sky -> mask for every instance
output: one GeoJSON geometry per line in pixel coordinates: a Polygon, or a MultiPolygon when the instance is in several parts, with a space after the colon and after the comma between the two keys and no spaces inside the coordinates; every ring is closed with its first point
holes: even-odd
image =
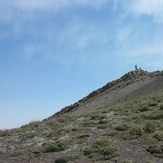
{"type": "Polygon", "coordinates": [[[126,73],[133,70],[136,64],[144,70],[149,71],[163,70],[163,0],[45,0],[0,0],[0,96],[0,129],[9,129],[21,126],[32,121],[41,120],[50,116],[63,108],[76,102],[93,91],[103,86],[107,83],[117,79],[126,73]]]}

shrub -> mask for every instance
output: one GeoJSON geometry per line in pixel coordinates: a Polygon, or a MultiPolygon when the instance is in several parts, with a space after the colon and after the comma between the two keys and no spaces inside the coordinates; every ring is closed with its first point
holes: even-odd
{"type": "Polygon", "coordinates": [[[127,160],[123,161],[123,163],[133,163],[133,161],[131,160],[127,160]]]}
{"type": "Polygon", "coordinates": [[[0,155],[4,153],[3,150],[0,149],[0,155]]]}
{"type": "Polygon", "coordinates": [[[134,136],[141,136],[142,135],[144,131],[142,126],[140,125],[135,125],[130,131],[129,133],[134,136]]]}
{"type": "Polygon", "coordinates": [[[82,134],[78,136],[77,135],[77,139],[79,139],[79,142],[77,143],[83,143],[87,141],[87,140],[90,136],[90,134],[82,134]]]}
{"type": "Polygon", "coordinates": [[[154,133],[156,131],[157,127],[157,123],[153,121],[148,121],[150,122],[146,122],[144,127],[144,131],[148,133],[154,133]]]}
{"type": "Polygon", "coordinates": [[[23,150],[22,149],[18,149],[18,150],[13,151],[10,156],[13,157],[15,157],[23,154],[23,150]]]}
{"type": "Polygon", "coordinates": [[[152,107],[154,106],[156,106],[159,105],[155,102],[152,102],[148,105],[152,107]]]}
{"type": "Polygon", "coordinates": [[[41,121],[37,120],[38,121],[32,121],[28,124],[30,125],[28,126],[37,127],[39,126],[41,121]]]}
{"type": "Polygon", "coordinates": [[[160,106],[160,110],[163,110],[163,102],[160,106]]]}
{"type": "Polygon", "coordinates": [[[162,156],[163,158],[163,152],[162,148],[158,145],[154,145],[156,146],[151,146],[146,150],[155,156],[157,157],[161,157],[162,156]]]}
{"type": "Polygon", "coordinates": [[[96,114],[92,116],[91,119],[92,120],[101,120],[106,118],[106,115],[102,115],[96,114]]]}
{"type": "Polygon", "coordinates": [[[83,152],[85,156],[86,155],[89,155],[97,153],[104,157],[103,159],[109,159],[117,156],[118,155],[118,151],[117,149],[110,141],[106,140],[99,140],[97,141],[93,144],[90,146],[85,148],[83,152]]]}
{"type": "Polygon", "coordinates": [[[86,155],[90,155],[90,154],[98,152],[98,148],[97,148],[94,146],[89,146],[91,147],[86,147],[83,152],[85,156],[86,155]]]}
{"type": "Polygon", "coordinates": [[[28,133],[24,133],[20,134],[20,138],[24,138],[22,139],[27,138],[25,139],[29,138],[32,138],[37,135],[37,133],[31,132],[26,132],[28,133]]]}
{"type": "Polygon", "coordinates": [[[100,119],[99,124],[104,124],[108,123],[108,121],[104,119],[105,120],[101,120],[100,119]]]}
{"type": "Polygon", "coordinates": [[[163,131],[158,131],[152,136],[155,138],[159,141],[163,141],[163,131]]]}
{"type": "Polygon", "coordinates": [[[55,163],[67,163],[69,160],[65,157],[58,157],[55,161],[55,163]]]}
{"type": "Polygon", "coordinates": [[[128,125],[124,124],[120,125],[119,125],[114,128],[118,131],[125,131],[130,127],[128,125]]]}
{"type": "Polygon", "coordinates": [[[155,163],[153,161],[149,160],[147,161],[145,162],[147,163],[155,163]]]}
{"type": "Polygon", "coordinates": [[[143,114],[142,118],[143,117],[145,119],[151,119],[156,120],[154,119],[159,119],[163,118],[163,111],[162,110],[160,111],[155,111],[147,114],[143,114]]]}
{"type": "Polygon", "coordinates": [[[97,127],[99,129],[104,129],[108,127],[108,126],[107,122],[106,124],[98,124],[97,127]]]}
{"type": "Polygon", "coordinates": [[[82,139],[85,138],[83,139],[90,137],[90,134],[84,134],[80,135],[76,138],[82,139]]]}
{"type": "Polygon", "coordinates": [[[54,130],[55,129],[56,130],[60,128],[62,126],[54,119],[50,119],[50,120],[46,122],[46,125],[52,129],[54,130]]]}
{"type": "Polygon", "coordinates": [[[127,140],[131,140],[139,138],[141,135],[142,137],[142,135],[144,132],[143,127],[140,125],[136,125],[132,127],[129,132],[126,133],[125,131],[122,135],[123,139],[127,140]]]}
{"type": "Polygon", "coordinates": [[[111,132],[110,132],[106,135],[111,136],[115,136],[119,134],[118,131],[113,131],[111,132]]]}
{"type": "Polygon", "coordinates": [[[81,158],[80,157],[77,153],[76,155],[74,154],[70,155],[63,155],[58,157],[55,161],[55,163],[68,163],[69,161],[69,163],[74,160],[81,158]]]}
{"type": "Polygon", "coordinates": [[[12,135],[10,134],[12,133],[8,130],[4,130],[6,131],[0,131],[0,137],[4,137],[12,135]]]}
{"type": "Polygon", "coordinates": [[[146,105],[145,105],[139,109],[141,112],[148,111],[149,109],[150,108],[146,105]]]}
{"type": "Polygon", "coordinates": [[[106,156],[108,156],[104,158],[106,159],[109,159],[117,156],[118,155],[117,148],[112,146],[106,146],[105,148],[101,149],[100,153],[102,154],[100,155],[106,156]]]}
{"type": "Polygon", "coordinates": [[[61,142],[57,142],[56,144],[51,144],[43,145],[37,148],[33,153],[36,154],[42,153],[57,152],[62,151],[66,149],[70,143],[69,141],[65,141],[61,142]]]}
{"type": "Polygon", "coordinates": [[[149,146],[150,147],[157,145],[157,141],[158,142],[155,138],[148,137],[150,138],[145,138],[143,144],[144,142],[145,147],[146,145],[148,150],[149,146]]]}
{"type": "Polygon", "coordinates": [[[46,145],[44,148],[44,152],[43,150],[44,153],[51,152],[56,152],[61,151],[65,149],[65,145],[59,144],[53,144],[49,145],[46,145]]]}

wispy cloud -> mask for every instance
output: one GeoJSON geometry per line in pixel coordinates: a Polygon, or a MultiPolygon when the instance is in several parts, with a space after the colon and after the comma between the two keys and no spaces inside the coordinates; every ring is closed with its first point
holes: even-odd
{"type": "MultiPolygon", "coordinates": [[[[148,23],[141,23],[139,18],[144,15],[152,16],[156,20],[160,22],[163,20],[163,10],[161,10],[163,4],[163,0],[116,0],[112,2],[109,0],[79,0],[81,1],[73,0],[50,0],[44,1],[32,0],[34,1],[26,0],[21,1],[17,0],[13,1],[9,0],[4,1],[0,0],[1,5],[0,8],[0,22],[3,18],[7,22],[11,24],[10,34],[21,35],[20,38],[30,37],[30,41],[21,43],[21,51],[26,61],[32,60],[36,55],[47,56],[60,63],[66,64],[79,62],[80,63],[90,63],[88,59],[92,60],[91,64],[99,62],[99,63],[103,63],[111,56],[116,58],[120,57],[121,58],[125,57],[132,61],[135,58],[151,58],[154,54],[158,59],[163,53],[163,49],[160,47],[163,41],[160,37],[160,29],[152,31],[148,28],[148,23]],[[115,13],[104,12],[115,15],[115,20],[109,20],[109,14],[108,16],[108,20],[102,24],[98,22],[90,21],[85,18],[81,17],[74,12],[74,16],[63,22],[59,20],[62,11],[68,11],[67,9],[78,7],[90,7],[96,10],[101,10],[104,5],[108,5],[108,11],[111,4],[115,13]],[[137,22],[134,22],[134,16],[138,16],[137,22]],[[120,15],[118,10],[123,11],[120,15]],[[50,16],[55,20],[51,21],[50,16]],[[131,21],[128,21],[128,17],[131,21]],[[40,23],[42,27],[39,26],[40,23]],[[36,42],[39,41],[39,44],[36,42]]],[[[10,35],[6,33],[3,37],[7,37],[10,35]]],[[[154,22],[151,22],[150,28],[154,22]]]]}
{"type": "Polygon", "coordinates": [[[133,14],[144,15],[153,16],[155,20],[159,22],[163,22],[163,1],[161,0],[133,0],[130,5],[131,12],[135,13],[133,14]]]}
{"type": "Polygon", "coordinates": [[[127,57],[140,57],[146,56],[144,57],[158,56],[154,59],[160,58],[159,57],[163,56],[163,49],[161,45],[163,44],[161,29],[159,28],[155,28],[155,30],[150,29],[150,27],[148,27],[148,23],[143,25],[143,26],[139,24],[130,24],[130,23],[126,25],[122,25],[120,29],[116,32],[115,40],[114,41],[119,52],[117,53],[127,57]]]}
{"type": "Polygon", "coordinates": [[[87,6],[92,7],[96,9],[100,9],[103,5],[107,3],[110,0],[93,0],[95,1],[89,0],[82,0],[78,1],[74,0],[45,0],[47,1],[41,0],[22,0],[24,1],[17,0],[11,1],[13,0],[4,0],[6,1],[0,0],[1,6],[0,4],[1,14],[4,13],[6,13],[3,15],[7,14],[6,18],[10,16],[9,15],[14,12],[22,12],[25,14],[27,14],[28,11],[28,14],[33,11],[35,12],[40,11],[49,11],[49,10],[54,12],[54,13],[58,11],[67,9],[67,8],[80,6],[84,7],[87,6]]]}
{"type": "Polygon", "coordinates": [[[106,44],[109,38],[107,38],[107,32],[110,30],[106,28],[108,27],[102,27],[104,26],[97,24],[99,23],[83,22],[79,20],[73,20],[64,28],[63,29],[57,39],[60,46],[67,46],[72,48],[81,50],[90,46],[91,45],[101,45],[106,44]]]}
{"type": "MultiPolygon", "coordinates": [[[[67,11],[67,9],[78,7],[89,7],[95,10],[100,10],[106,3],[111,0],[82,0],[78,1],[74,0],[49,0],[45,1],[41,0],[40,1],[36,0],[30,1],[32,0],[22,0],[24,1],[17,0],[11,1],[13,0],[5,0],[7,1],[0,0],[1,5],[0,6],[0,22],[1,22],[7,25],[8,30],[4,30],[1,36],[8,38],[15,37],[14,39],[22,41],[19,48],[22,54],[21,54],[24,58],[24,60],[29,61],[38,53],[51,56],[54,58],[58,58],[57,49],[57,45],[59,45],[66,49],[66,48],[73,49],[83,49],[87,47],[91,44],[97,42],[96,38],[97,34],[93,34],[99,29],[90,23],[86,23],[72,20],[72,18],[65,24],[61,21],[58,20],[63,11],[67,11]],[[53,22],[50,18],[54,18],[53,22]],[[23,41],[20,39],[24,38],[23,41]],[[38,42],[39,40],[39,46],[37,42],[38,42]],[[59,24],[59,27],[56,25],[59,24]],[[41,24],[41,26],[38,25],[41,24]]],[[[60,51],[60,57],[62,55],[62,51],[60,51]]],[[[66,56],[70,56],[67,53],[66,56]]]]}
{"type": "Polygon", "coordinates": [[[137,60],[142,63],[143,63],[143,65],[149,68],[151,67],[155,67],[155,69],[161,69],[162,67],[161,62],[160,62],[163,58],[163,49],[161,45],[163,44],[163,36],[161,30],[162,30],[163,14],[163,1],[161,0],[130,0],[132,1],[126,0],[117,0],[115,4],[115,10],[118,11],[118,9],[122,9],[123,12],[121,16],[119,16],[119,27],[115,27],[115,35],[110,39],[113,41],[115,45],[114,50],[114,55],[118,57],[118,59],[128,63],[133,63],[137,60]]]}
{"type": "Polygon", "coordinates": [[[78,1],[74,0],[49,0],[45,1],[41,0],[40,1],[36,0],[30,1],[31,0],[18,1],[20,0],[15,0],[14,2],[15,6],[21,9],[31,9],[38,10],[36,9],[45,10],[50,9],[57,10],[61,10],[59,9],[75,6],[90,6],[94,7],[98,9],[108,1],[109,0],[93,0],[95,1],[89,0],[82,0],[78,1]]]}

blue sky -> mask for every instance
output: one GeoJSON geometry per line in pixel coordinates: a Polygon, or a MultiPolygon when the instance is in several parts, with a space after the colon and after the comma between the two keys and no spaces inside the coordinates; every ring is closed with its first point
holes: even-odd
{"type": "Polygon", "coordinates": [[[13,0],[0,0],[0,96],[0,129],[17,127],[34,120],[41,120],[53,114],[61,109],[65,106],[69,105],[79,100],[94,90],[134,69],[134,65],[136,64],[143,69],[148,71],[163,70],[163,1],[161,0],[65,0],[13,0]]]}

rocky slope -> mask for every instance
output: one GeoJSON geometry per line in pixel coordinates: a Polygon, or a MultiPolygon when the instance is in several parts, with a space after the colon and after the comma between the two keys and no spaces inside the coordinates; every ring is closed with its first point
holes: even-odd
{"type": "Polygon", "coordinates": [[[143,70],[135,70],[137,71],[132,71],[126,74],[119,79],[116,80],[108,83],[104,86],[94,91],[87,96],[72,105],[68,106],[64,108],[59,112],[52,116],[58,116],[64,114],[64,113],[77,110],[77,112],[83,110],[90,109],[88,110],[107,106],[120,101],[138,97],[139,96],[149,94],[155,91],[158,91],[163,88],[163,80],[162,75],[163,77],[163,73],[162,71],[158,71],[151,73],[148,72],[143,70]]]}
{"type": "Polygon", "coordinates": [[[108,83],[103,87],[95,91],[94,91],[84,98],[72,105],[64,108],[59,112],[42,121],[35,121],[25,125],[20,128],[4,131],[0,131],[0,163],[24,163],[28,162],[37,163],[63,163],[68,162],[75,163],[108,162],[112,163],[116,162],[123,163],[156,163],[163,163],[163,80],[163,71],[158,71],[151,73],[141,70],[136,70],[126,74],[119,79],[108,83]]]}

